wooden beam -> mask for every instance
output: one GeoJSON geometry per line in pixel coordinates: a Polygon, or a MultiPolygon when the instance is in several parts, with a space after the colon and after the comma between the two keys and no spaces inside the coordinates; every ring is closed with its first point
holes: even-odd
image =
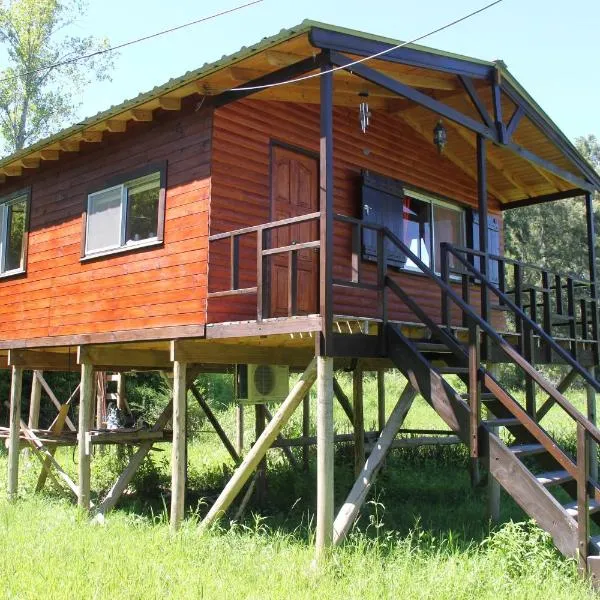
{"type": "Polygon", "coordinates": [[[107,130],[114,133],[121,133],[126,131],[127,125],[127,121],[123,120],[115,119],[110,119],[105,122],[107,130]]]}
{"type": "Polygon", "coordinates": [[[279,434],[305,395],[309,390],[316,378],[316,361],[313,359],[276,412],[272,420],[266,427],[262,434],[249,451],[242,463],[235,472],[200,525],[202,529],[208,528],[217,520],[223,516],[225,512],[239,493],[279,434]]]}
{"type": "Polygon", "coordinates": [[[19,366],[26,370],[53,371],[68,371],[70,366],[75,366],[75,358],[69,359],[70,355],[66,353],[62,353],[39,350],[28,350],[16,349],[14,350],[9,350],[8,359],[9,366],[19,366]]]}
{"type": "MultiPolygon", "coordinates": [[[[62,406],[61,404],[46,381],[41,371],[35,371],[34,374],[34,378],[38,379],[48,396],[59,412],[62,406]]],[[[66,421],[67,425],[71,431],[76,431],[75,427],[71,420],[66,416],[66,421]]]]}
{"type": "Polygon", "coordinates": [[[102,367],[137,368],[171,369],[172,362],[168,351],[151,349],[130,349],[108,345],[100,345],[96,346],[91,345],[78,347],[78,363],[88,361],[100,368],[102,367]]]}
{"type": "Polygon", "coordinates": [[[355,476],[357,478],[363,468],[365,458],[364,435],[364,416],[363,393],[363,372],[359,359],[353,372],[353,405],[354,421],[353,425],[354,435],[354,468],[355,476]]]}
{"type": "Polygon", "coordinates": [[[88,130],[81,133],[81,138],[84,142],[91,143],[97,143],[102,141],[103,136],[103,132],[98,130],[88,130]]]}
{"type": "Polygon", "coordinates": [[[241,82],[249,81],[263,76],[268,73],[264,70],[239,67],[232,66],[234,67],[230,67],[226,70],[229,77],[232,81],[241,82]]]}
{"type": "Polygon", "coordinates": [[[69,152],[78,152],[80,149],[80,140],[72,139],[67,140],[59,141],[59,146],[62,151],[69,152]]]}
{"type": "Polygon", "coordinates": [[[354,412],[350,401],[346,395],[343,391],[336,377],[334,375],[333,380],[333,388],[334,394],[343,410],[351,423],[354,423],[354,412]]]}
{"type": "Polygon", "coordinates": [[[152,110],[142,109],[134,109],[130,110],[133,121],[148,122],[153,120],[153,114],[152,110]]]}
{"type": "Polygon", "coordinates": [[[21,409],[22,379],[23,371],[22,367],[12,367],[12,372],[10,396],[10,411],[9,424],[10,428],[9,439],[8,466],[8,497],[11,501],[16,500],[18,492],[18,475],[19,465],[20,435],[21,409]]]}
{"type": "Polygon", "coordinates": [[[20,158],[19,164],[20,163],[22,167],[27,169],[32,168],[38,168],[40,164],[40,158],[38,157],[26,157],[21,159],[20,158]]]}
{"type": "Polygon", "coordinates": [[[316,553],[318,558],[322,556],[333,541],[334,493],[334,433],[333,410],[333,358],[320,355],[317,360],[317,499],[316,542],[316,553]]]}
{"type": "Polygon", "coordinates": [[[37,375],[38,373],[43,376],[42,372],[34,371],[32,380],[29,411],[28,426],[31,429],[37,429],[39,424],[40,405],[42,388],[40,380],[37,375]]]}
{"type": "Polygon", "coordinates": [[[40,156],[42,160],[54,161],[59,159],[59,154],[60,156],[59,150],[51,149],[47,149],[43,150],[40,150],[40,156]]]}
{"type": "Polygon", "coordinates": [[[215,364],[277,364],[293,366],[299,366],[306,365],[314,355],[314,347],[274,346],[256,346],[240,344],[232,344],[194,340],[177,340],[172,342],[170,360],[178,360],[190,363],[215,364]]]}
{"type": "Polygon", "coordinates": [[[406,417],[416,395],[414,388],[408,382],[399,399],[381,433],[367,461],[363,463],[362,467],[357,477],[356,481],[338,514],[333,525],[334,533],[334,544],[338,545],[342,542],[359,513],[361,508],[365,501],[379,471],[383,465],[393,441],[406,417]]]}
{"type": "Polygon", "coordinates": [[[384,428],[386,421],[386,401],[385,378],[385,370],[381,369],[377,369],[377,387],[378,421],[378,428],[380,431],[384,428]]]}
{"type": "Polygon", "coordinates": [[[21,176],[22,174],[22,166],[19,164],[14,164],[13,162],[13,164],[5,166],[2,171],[6,176],[10,177],[21,176]]]}
{"type": "Polygon", "coordinates": [[[299,55],[286,52],[277,51],[273,50],[265,51],[265,56],[269,65],[280,68],[288,66],[302,60],[303,57],[299,55]]]}
{"type": "Polygon", "coordinates": [[[171,496],[170,527],[172,532],[177,531],[184,516],[186,467],[187,454],[186,450],[187,444],[186,424],[187,416],[187,397],[186,374],[187,364],[176,360],[173,364],[173,434],[171,468],[171,496]]]}
{"type": "Polygon", "coordinates": [[[159,97],[158,100],[160,108],[167,111],[177,111],[181,109],[181,98],[171,97],[159,97]]]}
{"type": "Polygon", "coordinates": [[[78,445],[79,453],[79,475],[78,506],[83,510],[87,512],[90,508],[91,453],[89,435],[91,413],[94,394],[94,368],[92,364],[84,361],[81,365],[80,404],[79,411],[78,445]]]}

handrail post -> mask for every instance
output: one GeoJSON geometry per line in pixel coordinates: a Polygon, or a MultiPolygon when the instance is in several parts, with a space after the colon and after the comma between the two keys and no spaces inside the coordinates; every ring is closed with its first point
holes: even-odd
{"type": "MultiPolygon", "coordinates": [[[[515,263],[513,267],[514,279],[514,285],[515,305],[521,310],[523,310],[522,288],[523,278],[522,267],[519,263],[515,263]]],[[[523,327],[523,321],[519,316],[515,314],[515,323],[516,333],[519,334],[519,350],[522,355],[524,348],[523,327]]]]}
{"type": "Polygon", "coordinates": [[[236,235],[231,235],[231,247],[230,258],[231,262],[230,275],[230,289],[235,290],[239,289],[239,244],[240,238],[236,235]]]}
{"type": "MultiPolygon", "coordinates": [[[[535,351],[533,330],[529,324],[525,322],[522,335],[523,339],[523,355],[526,361],[535,367],[535,351]]],[[[536,420],[536,384],[532,377],[526,374],[525,379],[526,410],[532,419],[536,420]]]]}
{"type": "MultiPolygon", "coordinates": [[[[448,250],[448,243],[444,242],[440,244],[441,268],[441,279],[445,284],[449,284],[449,260],[450,256],[448,250]]],[[[448,328],[450,328],[451,322],[450,308],[448,300],[448,296],[446,291],[442,288],[441,293],[441,316],[442,324],[448,328]]]]}
{"type": "MultiPolygon", "coordinates": [[[[550,335],[552,335],[551,312],[551,304],[550,275],[548,271],[544,270],[542,273],[542,284],[543,290],[542,294],[543,302],[543,329],[550,335]]],[[[546,361],[551,363],[551,347],[546,343],[544,343],[544,350],[546,361]]]]}
{"type": "Polygon", "coordinates": [[[294,250],[290,250],[288,253],[288,316],[295,316],[298,311],[298,251],[294,250]]]}
{"type": "Polygon", "coordinates": [[[587,569],[587,565],[589,538],[589,508],[588,485],[588,462],[589,458],[588,445],[588,435],[582,423],[578,422],[577,427],[577,497],[578,517],[577,521],[578,535],[578,564],[580,572],[586,573],[587,569]]]}
{"type": "Polygon", "coordinates": [[[265,302],[264,303],[266,286],[264,284],[265,274],[265,258],[263,254],[264,248],[264,231],[261,227],[256,230],[257,238],[257,316],[257,321],[262,321],[264,316],[265,302]]]}
{"type": "Polygon", "coordinates": [[[380,311],[381,325],[380,333],[381,337],[381,350],[385,352],[385,332],[388,318],[387,299],[387,286],[386,282],[387,272],[387,245],[385,242],[385,229],[377,229],[377,268],[378,298],[380,311]]]}
{"type": "Polygon", "coordinates": [[[360,283],[361,279],[361,254],[362,226],[359,222],[352,224],[352,247],[351,282],[360,283]]]}
{"type": "Polygon", "coordinates": [[[590,293],[592,300],[592,313],[591,317],[592,325],[592,335],[595,342],[594,347],[594,364],[598,365],[600,358],[600,335],[598,321],[598,300],[597,277],[596,257],[594,217],[593,202],[594,198],[592,192],[587,192],[585,196],[587,237],[588,239],[588,256],[589,276],[591,285],[590,288],[590,293]]]}
{"type": "Polygon", "coordinates": [[[473,486],[478,485],[480,480],[479,465],[479,441],[478,432],[481,420],[481,381],[479,375],[479,370],[481,363],[481,350],[480,346],[481,338],[481,331],[479,326],[471,320],[469,320],[468,333],[469,338],[468,351],[468,388],[470,412],[470,455],[471,481],[473,486]]]}
{"type": "Polygon", "coordinates": [[[574,281],[573,277],[567,277],[567,310],[569,321],[569,332],[571,353],[574,359],[577,360],[577,355],[576,328],[576,307],[574,289],[574,281]]]}

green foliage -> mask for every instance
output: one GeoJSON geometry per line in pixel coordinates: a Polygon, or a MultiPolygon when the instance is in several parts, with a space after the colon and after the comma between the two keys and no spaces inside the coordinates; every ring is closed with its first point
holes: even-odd
{"type": "Polygon", "coordinates": [[[107,39],[75,36],[69,33],[79,17],[85,12],[85,2],[81,0],[9,0],[0,4],[0,41],[8,56],[8,65],[0,74],[0,131],[4,139],[5,150],[9,153],[19,150],[35,141],[52,133],[57,129],[75,118],[79,105],[77,97],[81,90],[94,79],[100,80],[107,79],[113,64],[114,53],[98,55],[76,62],[67,62],[71,59],[106,49],[109,45],[107,39]]]}

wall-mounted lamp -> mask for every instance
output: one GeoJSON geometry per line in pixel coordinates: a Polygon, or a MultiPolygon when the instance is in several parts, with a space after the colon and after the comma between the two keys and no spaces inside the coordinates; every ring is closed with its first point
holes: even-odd
{"type": "Polygon", "coordinates": [[[437,148],[440,154],[443,152],[445,147],[447,143],[447,131],[443,124],[442,120],[439,120],[436,125],[433,131],[433,141],[437,148]]]}

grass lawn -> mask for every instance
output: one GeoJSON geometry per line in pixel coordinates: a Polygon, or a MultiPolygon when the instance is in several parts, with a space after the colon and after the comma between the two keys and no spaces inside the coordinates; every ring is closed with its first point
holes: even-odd
{"type": "MultiPolygon", "coordinates": [[[[180,534],[170,536],[167,520],[170,448],[166,446],[151,453],[119,508],[108,516],[104,524],[90,523],[50,480],[44,494],[32,495],[39,468],[33,457],[21,461],[19,502],[12,504],[0,500],[0,533],[4,548],[0,556],[0,589],[6,598],[281,598],[378,598],[453,598],[570,599],[595,597],[588,583],[578,578],[575,562],[559,556],[548,537],[532,524],[514,503],[503,494],[501,525],[491,528],[486,515],[487,490],[470,488],[467,451],[463,446],[393,450],[364,511],[346,543],[316,567],[312,545],[315,497],[314,454],[308,474],[294,471],[278,449],[270,452],[266,500],[262,507],[252,503],[241,523],[221,522],[221,527],[202,535],[196,525],[232,471],[233,464],[208,423],[204,421],[189,398],[194,439],[189,448],[187,517],[180,534]]],[[[93,461],[93,488],[97,493],[108,488],[127,456],[114,450],[96,454],[93,461]]],[[[336,506],[340,505],[353,482],[351,446],[339,446],[336,455],[336,506]]],[[[405,425],[414,428],[442,428],[443,424],[423,400],[418,399],[405,425]]],[[[367,377],[365,389],[367,427],[375,424],[375,380],[367,377]]],[[[548,416],[546,425],[568,440],[573,435],[555,408],[548,416]]],[[[76,475],[76,451],[63,449],[56,455],[64,469],[76,475]]],[[[389,376],[388,412],[403,386],[401,376],[389,376]]],[[[218,412],[225,429],[232,433],[235,413],[229,408],[218,412]]],[[[350,431],[346,416],[336,408],[336,430],[350,431]]],[[[284,434],[300,434],[301,417],[297,414],[284,434]]],[[[0,457],[0,487],[6,489],[6,457],[0,457]]],[[[571,397],[579,407],[586,403],[583,393],[571,397]]],[[[252,421],[248,410],[247,441],[251,440],[252,421]]],[[[350,377],[342,377],[342,385],[350,392],[350,377]]]]}

